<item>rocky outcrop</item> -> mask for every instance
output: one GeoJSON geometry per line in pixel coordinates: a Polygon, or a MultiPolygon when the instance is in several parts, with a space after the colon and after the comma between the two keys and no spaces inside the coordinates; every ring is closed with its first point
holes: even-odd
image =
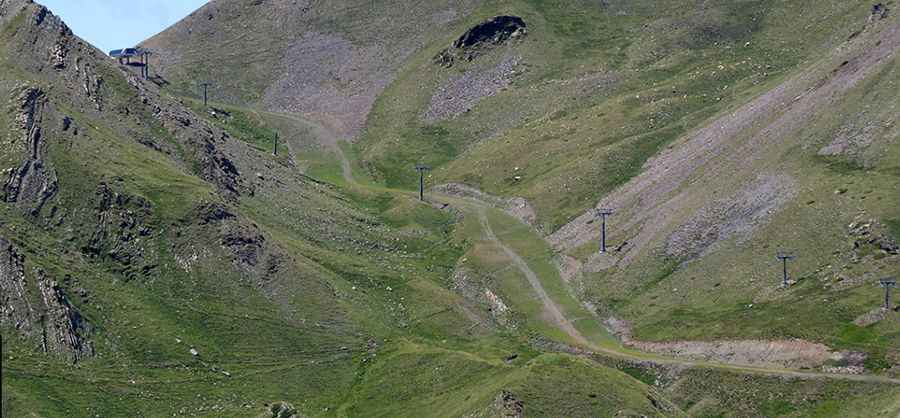
{"type": "Polygon", "coordinates": [[[234,262],[238,265],[245,269],[251,269],[256,267],[259,263],[266,241],[265,237],[255,228],[237,224],[225,226],[221,240],[221,244],[228,249],[234,254],[234,262]]]}
{"type": "Polygon", "coordinates": [[[493,47],[501,45],[510,40],[519,39],[527,34],[527,26],[522,18],[514,16],[497,16],[471,28],[462,35],[448,48],[440,52],[434,59],[435,63],[445,67],[451,67],[457,59],[471,61],[493,47]]]}
{"type": "Polygon", "coordinates": [[[58,101],[68,108],[78,109],[88,117],[111,121],[107,127],[121,138],[129,138],[178,160],[186,170],[190,170],[215,186],[228,197],[235,198],[246,190],[241,187],[240,172],[234,161],[239,151],[228,148],[235,139],[185,108],[182,103],[161,95],[156,87],[124,68],[118,68],[105,54],[76,37],[61,19],[42,6],[24,1],[14,1],[6,7],[6,13],[29,16],[11,32],[7,54],[16,57],[17,68],[25,73],[45,74],[54,91],[66,91],[66,96],[54,95],[51,101],[42,89],[28,87],[18,99],[22,109],[17,120],[36,153],[12,174],[4,191],[7,202],[16,197],[15,192],[19,182],[25,183],[29,176],[34,177],[33,185],[44,179],[44,187],[37,187],[37,193],[52,195],[57,184],[42,154],[48,134],[55,136],[61,133],[50,121],[57,116],[53,110],[58,101]]]}
{"type": "Polygon", "coordinates": [[[508,418],[517,418],[524,417],[525,406],[523,401],[518,398],[515,394],[506,390],[500,392],[495,399],[493,406],[498,413],[497,417],[508,418]]]}
{"type": "Polygon", "coordinates": [[[236,216],[224,206],[217,203],[208,202],[200,205],[197,210],[197,218],[200,224],[204,225],[215,222],[234,218],[236,216]]]}
{"type": "Polygon", "coordinates": [[[458,49],[471,48],[487,44],[499,44],[504,42],[509,39],[526,34],[526,24],[522,18],[514,16],[497,16],[471,28],[453,43],[453,47],[458,49]]]}
{"type": "Polygon", "coordinates": [[[859,215],[856,220],[848,225],[848,235],[852,243],[852,248],[851,261],[857,263],[867,256],[871,255],[879,257],[900,255],[900,246],[889,234],[885,225],[874,219],[863,220],[859,215]]]}
{"type": "Polygon", "coordinates": [[[296,408],[291,404],[287,402],[277,402],[269,407],[268,412],[272,415],[268,415],[272,418],[300,418],[301,416],[296,408]]]}
{"type": "Polygon", "coordinates": [[[35,268],[35,275],[36,281],[44,306],[44,313],[41,318],[43,327],[42,344],[44,352],[67,354],[75,361],[93,354],[93,350],[89,342],[81,336],[88,332],[87,325],[79,312],[71,305],[65,292],[56,281],[47,276],[43,269],[35,268]]]}
{"type": "MultiPolygon", "coordinates": [[[[227,197],[236,198],[245,190],[241,185],[240,173],[231,156],[225,150],[228,141],[235,141],[228,133],[212,126],[200,117],[180,106],[162,98],[158,91],[136,76],[130,75],[126,81],[135,89],[141,104],[152,116],[161,125],[181,144],[190,151],[191,162],[197,175],[214,185],[227,197]]],[[[177,152],[168,144],[162,143],[152,138],[147,138],[143,144],[177,157],[177,152]]]]}
{"type": "Polygon", "coordinates": [[[38,339],[40,348],[43,352],[66,356],[74,361],[93,355],[93,349],[86,337],[89,333],[89,326],[76,308],[72,306],[63,288],[41,268],[35,267],[30,270],[32,274],[26,274],[26,259],[22,252],[12,243],[0,236],[0,290],[2,294],[0,301],[0,325],[9,325],[26,337],[38,339]]]}
{"type": "MultiPolygon", "coordinates": [[[[458,266],[452,277],[452,290],[461,295],[472,310],[481,312],[487,311],[492,322],[504,328],[513,329],[517,327],[513,312],[498,294],[492,290],[485,279],[464,266],[458,266]]],[[[473,321],[482,322],[481,314],[474,314],[473,321]]]]}
{"type": "Polygon", "coordinates": [[[873,22],[879,20],[886,19],[889,15],[890,9],[883,3],[877,3],[872,6],[871,13],[868,19],[869,22],[873,22]]]}
{"type": "Polygon", "coordinates": [[[26,289],[27,285],[24,267],[24,256],[20,254],[17,248],[4,238],[0,236],[0,289],[2,293],[0,297],[0,323],[12,325],[15,329],[27,332],[36,321],[34,317],[35,311],[32,307],[28,298],[26,289]]]}
{"type": "Polygon", "coordinates": [[[214,202],[206,202],[199,205],[195,210],[192,218],[196,224],[213,233],[221,247],[227,251],[235,267],[244,274],[259,283],[263,283],[271,279],[283,269],[287,259],[282,250],[268,240],[258,226],[239,217],[230,209],[222,203],[214,202]]]}
{"type": "Polygon", "coordinates": [[[39,214],[48,201],[54,197],[58,190],[58,180],[54,170],[44,158],[46,151],[46,145],[43,137],[42,124],[46,99],[44,92],[36,87],[27,87],[20,92],[14,100],[17,105],[14,128],[19,130],[18,136],[10,146],[11,150],[18,150],[24,154],[24,158],[17,168],[6,169],[6,180],[2,190],[2,200],[25,209],[33,215],[39,214]]]}
{"type": "Polygon", "coordinates": [[[152,246],[146,244],[154,231],[146,224],[152,213],[151,204],[144,198],[116,191],[105,183],[101,183],[96,194],[97,203],[94,209],[95,222],[88,241],[81,250],[90,257],[104,258],[115,262],[124,275],[133,278],[139,275],[146,276],[152,273],[156,266],[156,256],[152,246]]]}

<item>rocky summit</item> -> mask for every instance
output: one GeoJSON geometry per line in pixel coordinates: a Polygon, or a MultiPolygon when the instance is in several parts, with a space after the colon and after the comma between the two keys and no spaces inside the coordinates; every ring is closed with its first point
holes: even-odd
{"type": "Polygon", "coordinates": [[[894,2],[767,0],[390,0],[214,0],[137,45],[122,45],[142,59],[112,57],[78,36],[53,10],[29,0],[0,0],[0,315],[3,417],[682,417],[897,417],[900,413],[900,154],[900,15],[894,2]]]}

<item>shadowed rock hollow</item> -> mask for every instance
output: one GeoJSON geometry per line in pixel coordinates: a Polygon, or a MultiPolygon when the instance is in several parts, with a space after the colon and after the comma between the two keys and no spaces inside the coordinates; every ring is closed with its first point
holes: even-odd
{"type": "Polygon", "coordinates": [[[451,47],[444,50],[435,57],[435,62],[449,68],[458,57],[470,61],[476,58],[487,48],[500,45],[511,39],[522,38],[527,32],[527,26],[522,18],[515,16],[496,16],[469,29],[454,42],[451,47]]]}
{"type": "Polygon", "coordinates": [[[463,48],[472,47],[486,42],[494,44],[499,44],[509,39],[525,33],[526,24],[523,19],[515,16],[497,16],[470,29],[458,39],[454,42],[453,47],[458,48],[463,48]]]}

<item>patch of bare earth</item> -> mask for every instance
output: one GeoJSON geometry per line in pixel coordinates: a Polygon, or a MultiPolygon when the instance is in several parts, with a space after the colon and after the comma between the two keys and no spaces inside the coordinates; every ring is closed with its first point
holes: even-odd
{"type": "Polygon", "coordinates": [[[627,346],[642,351],[698,361],[712,361],[746,366],[778,368],[803,369],[821,368],[827,372],[856,374],[863,372],[862,364],[866,355],[856,352],[834,352],[828,346],[799,339],[766,341],[762,340],[693,341],[653,342],[634,340],[631,335],[631,330],[627,322],[614,318],[608,318],[604,324],[627,346]],[[826,366],[826,363],[842,365],[840,370],[834,366],[826,366]]]}
{"type": "Polygon", "coordinates": [[[490,195],[479,190],[473,187],[458,183],[450,183],[434,186],[433,190],[438,193],[450,196],[472,199],[485,203],[491,206],[502,210],[520,221],[533,227],[536,227],[536,212],[526,199],[519,197],[504,198],[490,195]]]}
{"type": "Polygon", "coordinates": [[[220,0],[210,2],[178,23],[140,45],[154,50],[151,65],[163,78],[175,84],[192,85],[199,76],[214,84],[211,99],[235,104],[259,106],[269,111],[301,115],[322,125],[341,138],[354,138],[359,135],[376,98],[394,79],[410,57],[480,5],[481,0],[446,0],[431,2],[404,0],[387,5],[361,0],[326,2],[303,0],[279,0],[250,2],[242,0],[220,0]],[[242,70],[237,72],[235,62],[242,63],[242,70]]]}
{"type": "Polygon", "coordinates": [[[853,323],[858,326],[863,327],[869,326],[879,322],[885,319],[889,311],[886,309],[879,307],[868,312],[856,318],[853,323]]]}
{"type": "Polygon", "coordinates": [[[452,118],[469,111],[479,102],[483,99],[497,94],[509,85],[517,73],[516,68],[522,60],[520,56],[507,54],[498,64],[491,67],[476,65],[469,69],[461,75],[453,78],[444,85],[438,88],[432,97],[429,107],[422,117],[424,121],[429,123],[452,118]]]}
{"type": "Polygon", "coordinates": [[[753,231],[769,220],[771,215],[794,196],[793,179],[786,175],[764,176],[752,183],[743,190],[727,198],[714,200],[695,212],[688,221],[677,228],[666,240],[665,253],[669,256],[681,259],[690,259],[702,256],[716,243],[735,237],[742,242],[752,235],[753,231]]]}
{"type": "MultiPolygon", "coordinates": [[[[798,74],[742,106],[719,117],[646,162],[640,174],[600,201],[595,207],[618,208],[618,229],[638,231],[629,239],[630,244],[618,266],[627,265],[653,241],[674,228],[685,208],[709,195],[710,188],[718,186],[723,190],[733,189],[740,178],[755,178],[772,152],[784,152],[800,138],[794,134],[816,112],[869,76],[873,74],[900,49],[900,24],[891,22],[889,26],[880,27],[865,39],[857,38],[852,45],[839,49],[839,56],[826,60],[814,70],[798,74]],[[848,62],[834,70],[832,63],[841,61],[848,62]]],[[[593,211],[587,211],[549,236],[550,243],[557,251],[567,251],[599,237],[599,223],[594,223],[593,211]]]]}
{"type": "Polygon", "coordinates": [[[460,306],[464,315],[473,323],[473,327],[479,325],[486,328],[488,320],[500,326],[513,329],[517,326],[512,317],[512,312],[500,296],[491,290],[484,279],[464,266],[458,266],[452,277],[452,289],[463,297],[464,301],[460,306]],[[490,318],[483,318],[484,311],[489,313],[490,318]]]}
{"type": "Polygon", "coordinates": [[[383,45],[357,46],[341,35],[312,32],[307,32],[285,51],[280,67],[285,70],[272,85],[267,88],[262,101],[266,108],[279,112],[299,114],[320,122],[341,137],[353,137],[360,132],[377,94],[385,88],[393,78],[388,70],[374,71],[363,63],[376,61],[389,52],[383,45]]]}

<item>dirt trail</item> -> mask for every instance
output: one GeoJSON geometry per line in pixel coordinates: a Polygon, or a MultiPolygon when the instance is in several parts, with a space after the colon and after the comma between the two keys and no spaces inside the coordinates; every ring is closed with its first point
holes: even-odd
{"type": "Polygon", "coordinates": [[[352,172],[352,168],[350,163],[340,146],[335,146],[335,151],[340,159],[342,174],[344,178],[347,183],[355,186],[359,185],[353,176],[352,172]]]}
{"type": "MultiPolygon", "coordinates": [[[[812,372],[770,367],[748,366],[701,360],[690,360],[634,350],[603,346],[588,340],[577,330],[552,298],[548,295],[536,273],[531,269],[520,255],[502,242],[491,227],[486,213],[492,205],[472,197],[464,197],[464,201],[472,203],[475,207],[474,211],[478,218],[486,238],[499,246],[510,259],[512,264],[522,272],[543,304],[545,316],[580,345],[590,350],[582,352],[587,355],[600,354],[626,360],[678,366],[711,368],[720,370],[760,375],[790,377],[806,379],[817,378],[874,383],[900,384],[900,379],[881,376],[861,374],[857,375],[846,375],[820,372],[812,372]]],[[[353,177],[350,162],[340,148],[336,146],[346,182],[361,186],[353,177]]],[[[445,195],[445,197],[458,202],[459,197],[445,195]]],[[[548,245],[547,238],[541,237],[548,245]]]]}
{"type": "Polygon", "coordinates": [[[335,152],[338,157],[341,166],[342,176],[347,183],[356,186],[360,185],[356,181],[352,174],[352,168],[349,160],[346,156],[343,150],[339,145],[340,139],[337,134],[325,127],[317,123],[289,114],[257,110],[252,111],[273,117],[285,119],[289,120],[309,128],[318,143],[328,150],[335,152]]]}
{"type": "Polygon", "coordinates": [[[491,227],[484,207],[479,207],[477,210],[478,217],[486,238],[494,243],[501,248],[514,265],[522,272],[535,292],[542,302],[545,316],[550,320],[559,328],[580,344],[587,347],[595,348],[595,345],[589,342],[572,324],[565,316],[562,311],[548,295],[536,274],[518,254],[498,239],[491,227]]]}
{"type": "Polygon", "coordinates": [[[847,375],[819,372],[809,372],[771,367],[749,366],[702,360],[689,360],[661,355],[653,353],[630,350],[621,350],[596,344],[586,339],[572,324],[565,316],[560,308],[545,291],[538,276],[516,252],[502,242],[493,231],[485,213],[487,209],[474,199],[468,199],[478,204],[476,211],[486,238],[492,241],[501,248],[511,261],[525,276],[544,306],[544,313],[561,330],[570,336],[582,346],[592,351],[585,354],[602,354],[633,361],[647,361],[659,364],[687,366],[694,367],[706,367],[739,372],[766,375],[787,376],[801,378],[825,378],[841,380],[881,383],[900,384],[900,380],[888,377],[871,375],[847,375]]]}

